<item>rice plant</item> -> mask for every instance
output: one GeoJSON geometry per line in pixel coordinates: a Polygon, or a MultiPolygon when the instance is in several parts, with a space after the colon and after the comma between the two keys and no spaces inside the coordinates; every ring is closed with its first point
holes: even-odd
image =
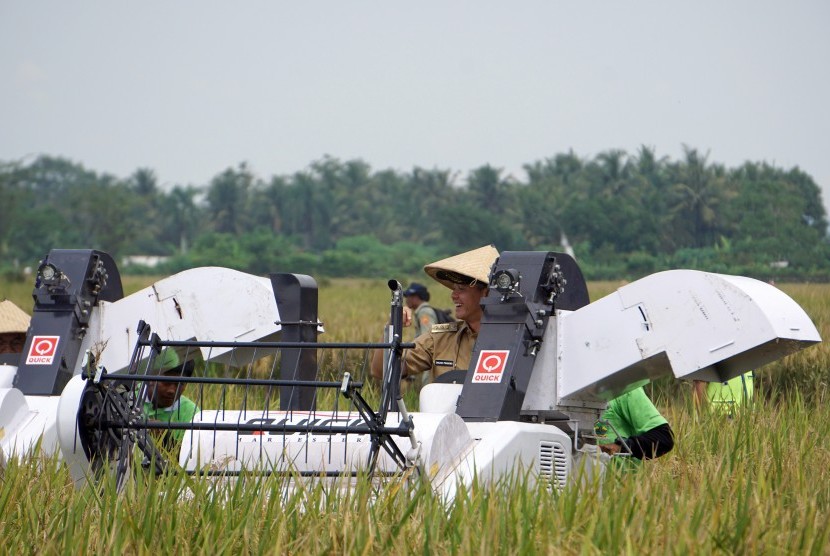
{"type": "MultiPolygon", "coordinates": [[[[583,554],[633,553],[822,554],[830,553],[830,489],[825,478],[830,465],[828,370],[830,348],[822,343],[760,370],[756,403],[732,418],[694,408],[688,387],[656,392],[655,401],[676,432],[676,447],[670,454],[628,470],[612,470],[599,480],[572,483],[560,492],[529,482],[522,469],[495,483],[476,482],[448,505],[422,480],[393,479],[381,485],[364,480],[342,489],[335,483],[305,482],[301,488],[286,489],[286,483],[297,477],[244,475],[236,480],[208,481],[174,469],[158,477],[136,469],[121,493],[107,476],[99,486],[74,485],[60,460],[33,455],[10,459],[0,470],[0,543],[4,553],[247,554],[374,554],[394,551],[407,554],[583,554]]],[[[320,314],[326,325],[325,341],[376,341],[388,313],[388,288],[380,281],[332,282],[321,289],[320,314]]],[[[830,337],[830,285],[783,285],[784,290],[802,304],[825,338],[830,337]]],[[[407,395],[409,408],[417,406],[417,385],[407,395]]]]}

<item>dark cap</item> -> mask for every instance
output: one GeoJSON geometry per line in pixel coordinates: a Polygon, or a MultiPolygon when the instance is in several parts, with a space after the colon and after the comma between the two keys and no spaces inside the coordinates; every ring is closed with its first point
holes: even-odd
{"type": "Polygon", "coordinates": [[[425,301],[428,301],[430,297],[428,290],[425,286],[419,283],[414,282],[409,285],[409,287],[403,292],[403,296],[407,297],[412,295],[416,295],[425,301]]]}

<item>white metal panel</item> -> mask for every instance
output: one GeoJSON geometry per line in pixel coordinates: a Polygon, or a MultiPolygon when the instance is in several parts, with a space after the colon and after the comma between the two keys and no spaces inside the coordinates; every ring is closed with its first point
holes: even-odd
{"type": "Polygon", "coordinates": [[[636,341],[648,332],[644,317],[637,306],[625,308],[618,291],[574,312],[559,316],[556,323],[561,328],[559,336],[557,373],[558,377],[560,398],[577,398],[582,400],[607,401],[616,396],[632,383],[659,376],[669,370],[666,361],[655,360],[648,365],[636,341]]]}
{"type": "Polygon", "coordinates": [[[607,400],[644,381],[672,373],[678,378],[723,381],[821,341],[817,329],[800,306],[774,286],[748,278],[721,275],[689,270],[674,270],[655,274],[627,285],[610,295],[558,319],[557,323],[561,328],[558,367],[560,396],[569,399],[607,400]]]}
{"type": "Polygon", "coordinates": [[[554,410],[556,405],[557,383],[557,317],[565,312],[559,311],[556,316],[550,318],[549,323],[546,329],[539,349],[523,403],[522,410],[554,410]]]}
{"type": "Polygon", "coordinates": [[[24,396],[20,390],[11,388],[9,389],[0,389],[0,462],[14,456],[24,456],[38,445],[41,454],[49,456],[58,449],[56,430],[56,412],[59,396],[24,396]]]}
{"type": "MultiPolygon", "coordinates": [[[[124,369],[128,364],[135,346],[138,322],[143,319],[163,340],[240,341],[276,340],[281,326],[275,324],[279,316],[270,280],[226,268],[204,267],[185,271],[159,281],[152,285],[113,303],[100,302],[94,313],[81,350],[92,349],[98,356],[98,362],[112,372],[124,369]]],[[[229,358],[229,348],[215,349],[210,355],[215,359],[222,354],[229,358]]],[[[206,359],[209,353],[202,353],[206,359]]]]}
{"type": "Polygon", "coordinates": [[[419,408],[422,413],[454,413],[458,403],[458,399],[463,388],[463,384],[430,383],[423,386],[419,394],[419,408]]]}
{"type": "MultiPolygon", "coordinates": [[[[180,454],[180,464],[187,470],[204,469],[238,471],[245,469],[276,469],[281,471],[346,472],[364,469],[368,462],[371,442],[368,434],[285,433],[264,431],[256,434],[227,431],[185,431],[180,454]]],[[[416,437],[421,447],[421,458],[429,473],[446,473],[446,467],[459,459],[459,452],[465,452],[470,441],[463,421],[455,414],[412,413],[416,437]],[[441,437],[434,443],[436,434],[441,437]]],[[[363,420],[357,411],[343,412],[317,411],[311,412],[220,411],[206,410],[197,413],[193,422],[231,424],[266,423],[272,426],[287,425],[364,425],[363,420]]],[[[385,471],[398,471],[397,466],[382,449],[379,454],[378,469],[385,471]]],[[[406,436],[393,438],[404,454],[410,450],[410,441],[406,436]]],[[[386,426],[397,426],[400,421],[399,413],[389,412],[386,426]]]]}
{"type": "Polygon", "coordinates": [[[433,487],[440,491],[446,500],[451,500],[459,487],[469,487],[475,479],[486,482],[508,477],[520,480],[522,472],[530,472],[530,480],[552,480],[555,486],[560,486],[570,477],[572,466],[572,443],[567,434],[554,426],[510,421],[494,422],[466,422],[470,436],[476,442],[473,449],[442,483],[434,482],[433,487]]]}

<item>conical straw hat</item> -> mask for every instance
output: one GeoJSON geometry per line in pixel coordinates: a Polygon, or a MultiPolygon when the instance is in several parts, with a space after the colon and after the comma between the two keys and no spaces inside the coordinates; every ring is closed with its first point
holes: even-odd
{"type": "Polygon", "coordinates": [[[493,265],[499,256],[498,250],[491,244],[483,247],[463,253],[426,265],[423,270],[432,278],[451,289],[457,284],[465,284],[472,285],[473,281],[485,284],[489,284],[489,275],[493,265]]]}
{"type": "Polygon", "coordinates": [[[26,333],[29,327],[31,318],[21,309],[12,302],[8,300],[4,300],[0,302],[0,333],[26,333]]]}

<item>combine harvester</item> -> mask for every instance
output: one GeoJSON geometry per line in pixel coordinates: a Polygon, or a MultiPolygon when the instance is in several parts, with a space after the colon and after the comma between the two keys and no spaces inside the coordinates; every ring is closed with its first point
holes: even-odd
{"type": "MultiPolygon", "coordinates": [[[[61,393],[73,377],[81,374],[84,363],[93,361],[114,371],[123,372],[127,369],[137,340],[136,323],[143,318],[168,340],[203,339],[271,340],[279,337],[280,327],[274,323],[277,312],[270,280],[223,268],[197,268],[163,280],[124,298],[119,272],[111,257],[103,252],[91,250],[54,250],[40,263],[33,292],[34,309],[24,349],[15,368],[4,368],[3,378],[13,377],[11,382],[0,384],[0,459],[30,451],[39,440],[42,453],[50,455],[59,449],[56,417],[61,393]]],[[[230,355],[226,350],[216,352],[217,359],[230,355]]]]}
{"type": "Polygon", "coordinates": [[[402,343],[402,292],[399,283],[390,280],[391,303],[388,341],[377,343],[321,343],[315,280],[305,275],[273,274],[267,279],[219,268],[196,269],[179,274],[123,299],[117,272],[108,255],[93,251],[53,251],[39,268],[32,324],[13,388],[0,389],[0,422],[7,434],[0,440],[6,457],[29,448],[42,436],[44,450],[57,445],[79,485],[105,469],[113,469],[122,484],[132,466],[153,467],[157,473],[176,465],[195,475],[228,477],[246,473],[286,474],[292,477],[380,477],[405,473],[426,478],[437,492],[450,499],[476,477],[491,480],[528,468],[535,478],[559,489],[573,479],[577,464],[603,467],[608,456],[598,456],[593,429],[609,399],[668,374],[684,380],[724,381],[821,341],[817,330],[803,310],[783,292],[758,280],[686,270],[660,272],[632,283],[591,304],[580,269],[569,255],[550,252],[504,252],[492,267],[489,296],[482,300],[484,315],[470,367],[442,375],[460,383],[435,382],[421,389],[419,412],[408,412],[399,393],[402,354],[411,344],[402,343]],[[202,410],[189,422],[171,423],[146,419],[142,409],[150,391],[158,382],[182,382],[202,410]],[[388,350],[380,400],[374,408],[360,393],[372,352],[376,349],[388,350]],[[171,350],[179,361],[196,361],[194,375],[171,377],[154,371],[171,350]],[[183,433],[174,458],[157,446],[158,433],[183,433]]]}

